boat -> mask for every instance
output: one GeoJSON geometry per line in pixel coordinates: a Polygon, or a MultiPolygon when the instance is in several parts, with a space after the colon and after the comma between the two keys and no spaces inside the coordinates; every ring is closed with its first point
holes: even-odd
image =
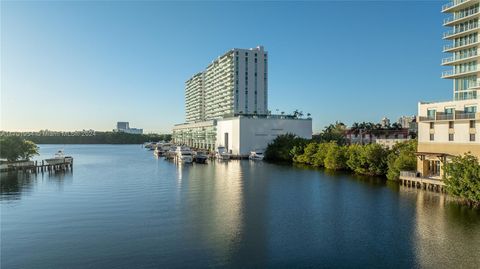
{"type": "Polygon", "coordinates": [[[264,155],[263,151],[255,150],[256,151],[251,151],[249,157],[250,160],[255,160],[256,162],[256,160],[260,161],[264,159],[264,155]]]}
{"type": "Polygon", "coordinates": [[[175,158],[176,154],[176,147],[172,146],[170,148],[165,151],[165,159],[168,160],[173,160],[175,158]]]}
{"type": "Polygon", "coordinates": [[[220,146],[220,147],[217,148],[216,154],[215,154],[217,159],[222,160],[229,160],[231,156],[230,152],[229,154],[225,147],[220,146]]]}
{"type": "Polygon", "coordinates": [[[206,163],[207,159],[208,159],[208,155],[203,151],[196,151],[198,152],[194,152],[194,157],[193,159],[195,163],[199,163],[203,164],[206,163]]]}
{"type": "Polygon", "coordinates": [[[73,157],[69,156],[65,156],[63,150],[60,150],[55,153],[54,158],[46,159],[45,161],[46,163],[51,165],[62,164],[69,164],[73,162],[73,157]]]}
{"type": "Polygon", "coordinates": [[[157,143],[155,147],[154,154],[160,157],[166,155],[166,153],[170,150],[172,145],[170,143],[160,142],[158,143],[157,143]]]}
{"type": "Polygon", "coordinates": [[[148,149],[149,150],[154,150],[157,144],[156,142],[148,142],[144,144],[144,148],[148,149]]]}
{"type": "Polygon", "coordinates": [[[177,160],[181,163],[192,163],[193,161],[193,154],[189,147],[179,146],[176,149],[176,156],[177,160]]]}

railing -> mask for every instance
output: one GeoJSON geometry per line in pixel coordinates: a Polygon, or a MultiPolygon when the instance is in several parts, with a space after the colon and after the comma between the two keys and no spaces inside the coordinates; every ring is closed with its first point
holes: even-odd
{"type": "Polygon", "coordinates": [[[478,8],[474,8],[474,9],[467,10],[467,11],[462,13],[458,16],[452,16],[445,19],[444,20],[444,24],[446,24],[452,22],[456,20],[459,20],[464,18],[475,14],[478,13],[479,9],[478,8]]]}
{"type": "Polygon", "coordinates": [[[464,47],[462,46],[472,45],[478,43],[478,41],[474,40],[465,40],[467,41],[458,42],[450,44],[444,45],[443,50],[446,51],[455,48],[464,47]]]}
{"type": "Polygon", "coordinates": [[[454,114],[449,114],[437,113],[436,118],[436,120],[453,120],[454,118],[454,114]]]}
{"type": "Polygon", "coordinates": [[[474,68],[471,70],[456,71],[452,69],[452,70],[443,71],[442,73],[442,77],[446,77],[456,75],[472,72],[478,71],[476,70],[478,69],[474,68]]]}
{"type": "Polygon", "coordinates": [[[444,11],[450,8],[461,4],[467,1],[470,1],[468,0],[456,0],[452,1],[448,3],[443,5],[442,7],[442,11],[444,11]]]}
{"type": "Polygon", "coordinates": [[[476,117],[476,113],[474,112],[456,112],[455,115],[455,119],[475,119],[476,117]]]}
{"type": "Polygon", "coordinates": [[[444,33],[443,36],[445,38],[461,33],[465,32],[478,28],[478,24],[476,21],[475,23],[469,24],[464,27],[451,30],[444,33]]]}
{"type": "Polygon", "coordinates": [[[417,172],[413,171],[400,171],[400,176],[403,177],[417,177],[417,172]]]}
{"type": "Polygon", "coordinates": [[[435,121],[435,117],[433,116],[419,116],[419,120],[422,121],[435,121]]]}
{"type": "Polygon", "coordinates": [[[456,61],[465,59],[479,55],[478,54],[476,50],[459,57],[454,57],[454,56],[442,59],[442,64],[443,64],[456,61]]]}

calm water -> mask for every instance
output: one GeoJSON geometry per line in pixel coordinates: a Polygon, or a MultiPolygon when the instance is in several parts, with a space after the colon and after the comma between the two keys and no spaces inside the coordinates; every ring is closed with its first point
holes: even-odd
{"type": "MultiPolygon", "coordinates": [[[[21,177],[1,175],[1,268],[145,268],[264,267],[409,268],[413,267],[434,268],[478,268],[480,261],[480,212],[446,202],[445,197],[437,194],[401,188],[394,184],[387,184],[381,180],[355,177],[345,174],[329,174],[318,170],[245,161],[234,161],[204,165],[180,166],[154,157],[151,151],[145,151],[138,145],[117,146],[105,145],[65,145],[65,152],[75,157],[74,172],[61,174],[42,174],[21,177]]],[[[42,158],[52,157],[58,146],[44,145],[41,149],[42,158]]]]}

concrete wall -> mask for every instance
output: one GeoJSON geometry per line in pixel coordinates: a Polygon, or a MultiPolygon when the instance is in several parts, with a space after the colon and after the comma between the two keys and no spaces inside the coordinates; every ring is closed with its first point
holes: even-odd
{"type": "Polygon", "coordinates": [[[221,120],[218,120],[217,125],[217,146],[226,146],[224,141],[225,133],[229,133],[228,149],[235,155],[248,155],[252,150],[265,149],[269,143],[279,135],[290,133],[296,134],[297,136],[310,139],[312,135],[312,120],[302,119],[290,119],[268,118],[248,118],[240,117],[221,120]]]}

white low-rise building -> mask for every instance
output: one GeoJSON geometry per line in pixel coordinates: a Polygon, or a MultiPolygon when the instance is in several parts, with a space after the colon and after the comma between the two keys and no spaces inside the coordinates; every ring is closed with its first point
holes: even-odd
{"type": "Polygon", "coordinates": [[[285,118],[274,116],[261,118],[262,117],[235,117],[222,119],[217,121],[216,136],[216,147],[224,147],[230,152],[235,155],[246,156],[252,151],[257,150],[265,150],[268,145],[278,136],[290,133],[302,138],[311,139],[312,135],[312,119],[285,118]]]}

